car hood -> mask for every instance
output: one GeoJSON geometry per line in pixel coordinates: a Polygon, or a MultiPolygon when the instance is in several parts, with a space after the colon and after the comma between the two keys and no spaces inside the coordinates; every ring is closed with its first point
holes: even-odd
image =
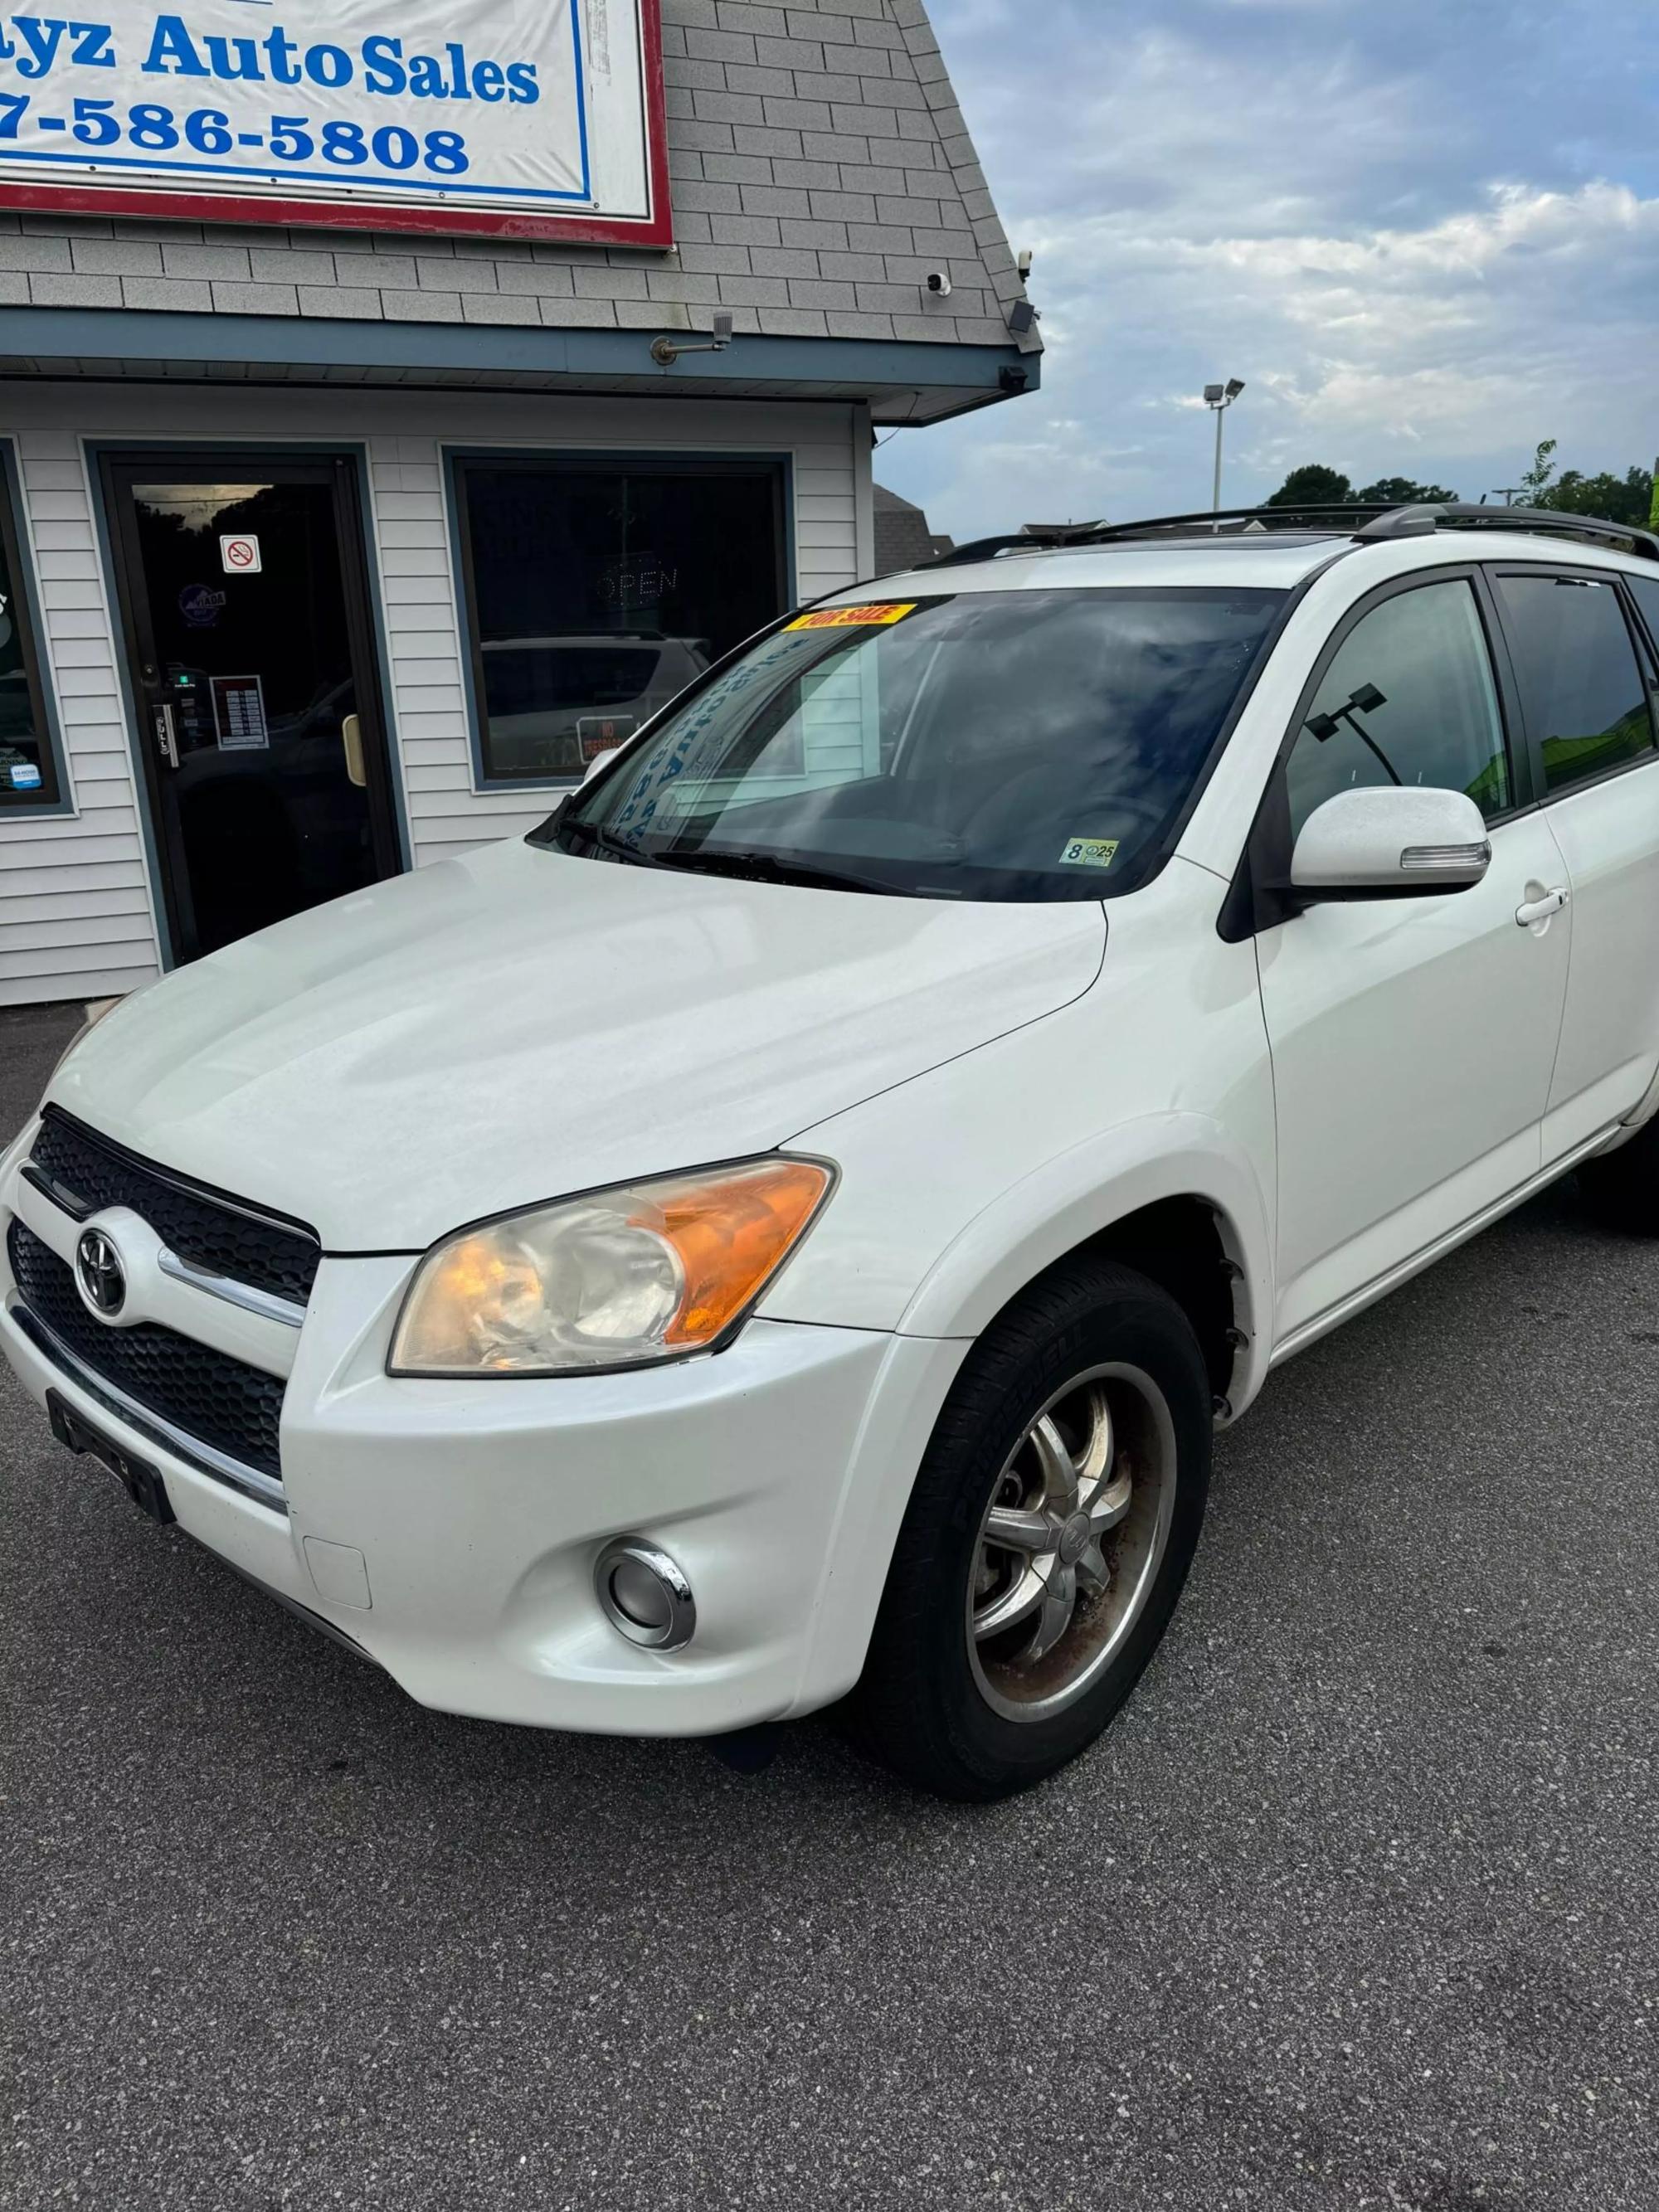
{"type": "Polygon", "coordinates": [[[768,1150],[835,1113],[1068,1003],[1089,988],[1102,965],[1106,924],[1099,904],[960,904],[772,884],[599,863],[514,841],[398,878],[268,929],[170,975],[107,1015],[56,1077],[48,1096],[87,1123],[150,1159],[314,1225],[330,1250],[419,1249],[464,1222],[583,1188],[768,1150]]]}

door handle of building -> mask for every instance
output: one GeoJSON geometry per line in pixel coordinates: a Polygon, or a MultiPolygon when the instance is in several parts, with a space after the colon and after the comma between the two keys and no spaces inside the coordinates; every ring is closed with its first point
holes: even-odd
{"type": "Polygon", "coordinates": [[[360,715],[353,712],[343,718],[341,732],[348,779],[353,786],[362,788],[366,787],[366,768],[360,715]]]}
{"type": "Polygon", "coordinates": [[[153,707],[153,726],[157,749],[168,765],[176,770],[180,764],[175,731],[173,709],[170,703],[163,702],[153,707]]]}
{"type": "Polygon", "coordinates": [[[1556,887],[1539,898],[1524,902],[1516,910],[1515,919],[1519,927],[1530,927],[1546,920],[1565,908],[1569,902],[1569,894],[1565,887],[1556,887]]]}

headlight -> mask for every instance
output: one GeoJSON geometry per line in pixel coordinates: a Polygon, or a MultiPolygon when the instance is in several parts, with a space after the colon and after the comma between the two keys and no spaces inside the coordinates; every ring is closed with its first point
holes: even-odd
{"type": "Polygon", "coordinates": [[[744,1316],[810,1225],[832,1185],[832,1170],[818,1162],[772,1156],[757,1162],[612,1188],[464,1231],[433,1249],[416,1273],[395,1330],[387,1370],[403,1376],[551,1375],[647,1364],[711,1348],[744,1316]]]}

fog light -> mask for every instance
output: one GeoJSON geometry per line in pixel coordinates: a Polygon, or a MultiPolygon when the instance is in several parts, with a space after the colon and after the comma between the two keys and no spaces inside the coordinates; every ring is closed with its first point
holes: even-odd
{"type": "Polygon", "coordinates": [[[696,1605],[689,1582],[672,1557],[648,1543],[632,1539],[613,1542],[601,1553],[595,1569],[595,1589],[600,1605],[614,1627],[627,1639],[643,1647],[661,1651],[678,1650],[690,1642],[696,1627],[696,1605]]]}

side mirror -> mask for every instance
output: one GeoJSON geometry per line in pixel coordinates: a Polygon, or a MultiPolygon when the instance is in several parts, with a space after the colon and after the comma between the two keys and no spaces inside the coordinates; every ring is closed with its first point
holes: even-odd
{"type": "Polygon", "coordinates": [[[1491,861],[1491,849],[1483,817],[1476,803],[1463,793],[1444,788],[1386,786],[1345,790],[1323,803],[1309,817],[1295,842],[1291,869],[1291,888],[1310,898],[1443,893],[1472,887],[1482,879],[1491,861]]]}

